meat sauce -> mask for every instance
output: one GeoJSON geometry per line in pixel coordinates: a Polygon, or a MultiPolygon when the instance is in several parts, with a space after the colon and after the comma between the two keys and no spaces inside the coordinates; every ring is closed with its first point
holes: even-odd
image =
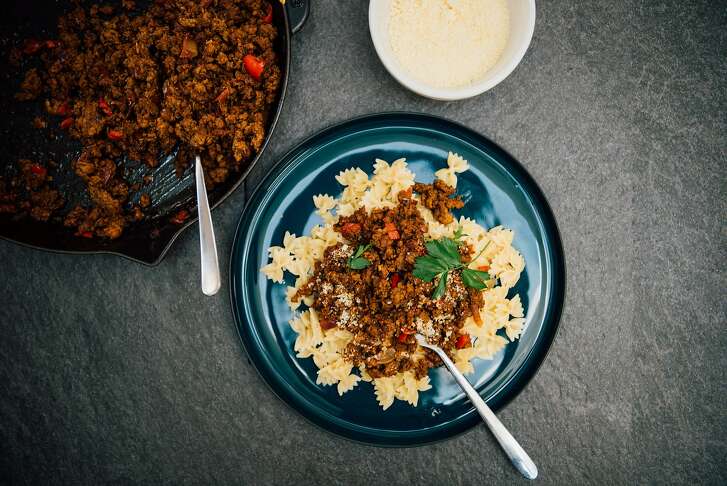
{"type": "MultiPolygon", "coordinates": [[[[58,19],[58,39],[28,42],[14,55],[37,57],[41,66],[27,70],[16,97],[20,101],[41,100],[50,120],[33,123],[37,129],[49,125],[82,142],[84,149],[72,168],[88,189],[91,206],[70,208],[63,221],[66,226],[76,228],[78,235],[117,239],[127,225],[144,217],[145,210],[152,204],[147,193],[136,205],[129,202],[130,184],[124,179],[121,155],[155,168],[162,155],[179,149],[176,160],[178,176],[199,153],[205,167],[208,190],[244,169],[264,141],[267,116],[280,88],[281,74],[272,45],[278,33],[272,24],[270,4],[261,0],[158,0],[140,12],[131,1],[125,0],[117,6],[95,4],[88,9],[77,8],[58,19]]],[[[0,212],[28,215],[44,222],[65,205],[40,161],[19,161],[19,175],[0,182],[0,212]],[[43,173],[28,172],[25,166],[41,166],[43,173]]]]}
{"type": "MultiPolygon", "coordinates": [[[[463,285],[459,272],[451,272],[445,292],[439,299],[431,299],[436,282],[426,282],[411,275],[416,259],[426,253],[425,240],[427,224],[420,214],[417,201],[409,190],[398,193],[398,206],[388,209],[375,209],[368,213],[362,208],[350,216],[342,217],[334,227],[347,241],[327,247],[322,259],[317,262],[312,277],[298,292],[298,296],[311,296],[323,328],[339,327],[353,333],[353,338],[344,351],[344,358],[355,365],[364,365],[367,372],[375,378],[413,370],[418,379],[425,376],[430,368],[439,364],[439,359],[429,350],[419,350],[414,337],[415,332],[423,333],[431,343],[439,345],[449,354],[459,348],[470,346],[469,337],[462,329],[465,319],[483,306],[482,293],[463,285]],[[362,256],[371,263],[363,269],[352,269],[349,262],[356,249],[368,245],[362,256]]],[[[433,185],[418,184],[414,187],[425,205],[437,209],[433,212],[440,222],[452,222],[450,207],[461,207],[461,199],[451,197],[455,190],[438,182],[433,185]]],[[[463,263],[471,260],[472,247],[461,245],[460,250],[463,263]]]]}

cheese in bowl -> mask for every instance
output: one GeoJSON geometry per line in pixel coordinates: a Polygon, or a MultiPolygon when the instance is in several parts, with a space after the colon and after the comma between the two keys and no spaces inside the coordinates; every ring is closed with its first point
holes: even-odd
{"type": "Polygon", "coordinates": [[[523,57],[531,41],[535,22],[535,0],[369,0],[369,29],[376,52],[387,70],[402,85],[420,95],[438,100],[458,100],[478,95],[498,84],[512,72],[523,57]]]}
{"type": "Polygon", "coordinates": [[[420,81],[436,87],[448,88],[469,85],[481,79],[499,60],[505,48],[509,35],[509,10],[505,0],[392,0],[390,5],[389,40],[396,59],[409,74],[420,81]]]}

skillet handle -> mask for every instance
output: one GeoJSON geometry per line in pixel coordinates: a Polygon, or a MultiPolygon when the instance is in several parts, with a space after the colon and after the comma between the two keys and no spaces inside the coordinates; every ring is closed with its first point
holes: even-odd
{"type": "Polygon", "coordinates": [[[306,21],[308,17],[310,8],[309,0],[287,0],[284,5],[289,21],[289,23],[292,33],[298,32],[306,21]]]}

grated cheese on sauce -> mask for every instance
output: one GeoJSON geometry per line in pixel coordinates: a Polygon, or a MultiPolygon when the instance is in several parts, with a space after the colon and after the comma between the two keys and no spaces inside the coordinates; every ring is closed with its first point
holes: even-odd
{"type": "Polygon", "coordinates": [[[349,245],[343,244],[338,248],[334,250],[331,254],[331,258],[335,259],[339,259],[348,258],[352,254],[352,250],[349,245]]]}
{"type": "Polygon", "coordinates": [[[392,0],[390,9],[389,36],[391,47],[400,64],[412,77],[432,86],[445,88],[466,86],[481,79],[497,62],[504,51],[509,35],[509,11],[505,0],[392,0]]]}
{"type": "Polygon", "coordinates": [[[424,321],[421,317],[417,317],[414,322],[417,332],[421,334],[427,338],[427,341],[431,339],[435,336],[436,332],[431,321],[430,320],[424,321]]]}

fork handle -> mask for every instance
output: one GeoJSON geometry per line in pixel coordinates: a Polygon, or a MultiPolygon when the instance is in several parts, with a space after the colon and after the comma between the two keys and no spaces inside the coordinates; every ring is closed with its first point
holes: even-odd
{"type": "Polygon", "coordinates": [[[492,411],[476,390],[456,367],[456,366],[441,348],[431,347],[439,356],[473,404],[480,415],[516,469],[526,478],[532,480],[536,478],[538,474],[537,467],[528,455],[492,411]]]}
{"type": "Polygon", "coordinates": [[[205,295],[211,296],[217,293],[220,288],[221,284],[217,251],[214,232],[204,179],[203,167],[199,156],[195,156],[195,170],[196,190],[198,209],[201,264],[201,284],[202,290],[205,295]]]}

